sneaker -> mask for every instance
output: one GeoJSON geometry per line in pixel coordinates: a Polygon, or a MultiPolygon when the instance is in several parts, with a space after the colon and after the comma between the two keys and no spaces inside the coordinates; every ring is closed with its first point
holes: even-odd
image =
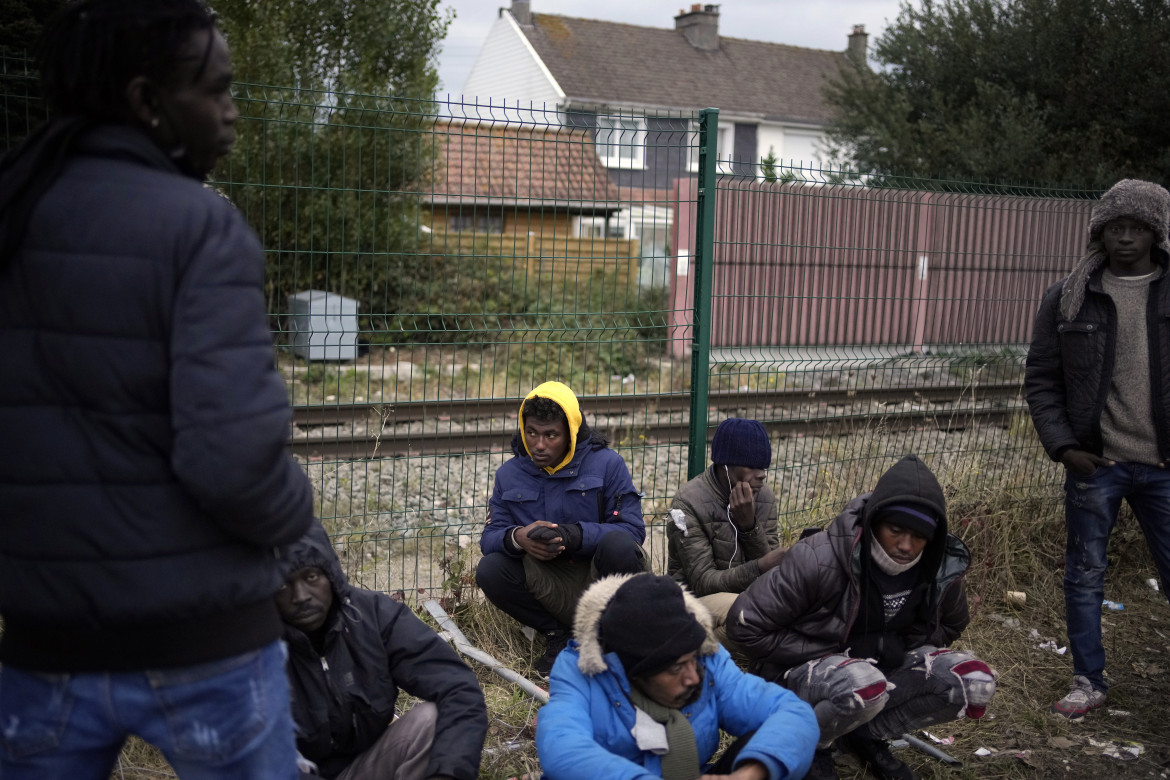
{"type": "Polygon", "coordinates": [[[1095,689],[1086,677],[1078,675],[1074,677],[1073,686],[1068,694],[1053,704],[1051,709],[1053,713],[1072,720],[1079,720],[1092,710],[1100,707],[1106,702],[1107,692],[1095,689]]]}
{"type": "Polygon", "coordinates": [[[805,776],[806,780],[839,780],[839,776],[835,765],[832,749],[828,748],[823,749],[819,748],[815,751],[812,763],[810,768],[805,776]]]}
{"type": "Polygon", "coordinates": [[[567,630],[559,629],[544,633],[546,645],[543,655],[537,660],[534,666],[535,671],[542,677],[548,677],[558,655],[567,646],[572,634],[567,630]]]}
{"type": "Polygon", "coordinates": [[[865,738],[852,732],[841,738],[843,746],[859,758],[865,769],[880,780],[920,780],[919,776],[905,763],[893,756],[886,740],[865,738]]]}

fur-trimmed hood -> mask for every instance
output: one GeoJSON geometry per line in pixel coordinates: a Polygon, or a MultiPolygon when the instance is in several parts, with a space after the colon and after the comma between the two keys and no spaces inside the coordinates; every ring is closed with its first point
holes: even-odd
{"type": "MultiPolygon", "coordinates": [[[[578,602],[573,629],[579,652],[578,667],[583,674],[593,676],[609,670],[609,662],[606,657],[616,661],[616,654],[607,654],[601,643],[599,627],[601,616],[618,589],[636,574],[622,574],[604,577],[587,589],[578,602]]],[[[708,656],[715,653],[719,646],[713,632],[713,620],[709,612],[692,593],[680,585],[688,612],[692,614],[704,629],[706,636],[698,651],[700,656],[708,656]]]]}
{"type": "Polygon", "coordinates": [[[1086,289],[1091,276],[1109,262],[1102,239],[1103,228],[1109,221],[1125,217],[1135,219],[1149,226],[1155,232],[1154,261],[1164,265],[1170,254],[1170,192],[1156,183],[1133,179],[1124,179],[1119,181],[1105,193],[1092,210],[1088,230],[1088,243],[1085,255],[1067,278],[1062,287],[1060,305],[1061,316],[1067,320],[1075,319],[1083,303],[1086,289]]]}

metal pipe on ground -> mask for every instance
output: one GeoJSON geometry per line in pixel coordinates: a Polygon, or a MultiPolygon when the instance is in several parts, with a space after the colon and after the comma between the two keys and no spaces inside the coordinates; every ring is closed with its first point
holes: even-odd
{"type": "Polygon", "coordinates": [[[465,655],[479,662],[501,677],[517,685],[528,694],[543,704],[548,702],[549,694],[526,678],[509,668],[489,654],[472,645],[450,617],[435,599],[424,601],[424,607],[447,633],[451,636],[456,649],[465,655]]]}
{"type": "Polygon", "coordinates": [[[953,769],[958,769],[962,767],[962,762],[931,744],[910,734],[906,733],[901,738],[907,742],[910,746],[924,753],[940,760],[947,764],[953,769]]]}

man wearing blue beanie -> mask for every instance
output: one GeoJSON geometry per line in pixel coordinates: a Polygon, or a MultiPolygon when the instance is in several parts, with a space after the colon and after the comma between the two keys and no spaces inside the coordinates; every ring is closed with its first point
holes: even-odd
{"type": "Polygon", "coordinates": [[[718,426],[712,442],[712,466],[683,486],[672,501],[671,522],[667,524],[669,575],[692,591],[712,615],[716,638],[738,658],[744,657],[728,639],[724,627],[726,616],[737,595],[764,572],[778,565],[787,550],[779,548],[777,528],[778,503],[775,494],[764,482],[771,460],[771,447],[766,430],[760,421],[729,417],[718,426]]]}

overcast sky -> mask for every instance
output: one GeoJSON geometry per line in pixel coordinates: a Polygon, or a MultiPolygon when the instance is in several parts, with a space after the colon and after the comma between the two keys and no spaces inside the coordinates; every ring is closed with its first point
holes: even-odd
{"type": "MultiPolygon", "coordinates": [[[[901,0],[726,0],[720,4],[720,34],[735,37],[841,51],[854,24],[864,24],[872,44],[890,22],[897,17],[901,0]]],[[[456,15],[449,29],[439,57],[440,95],[460,93],[477,54],[501,6],[510,6],[510,0],[443,0],[442,7],[455,9],[456,15]]],[[[673,19],[681,8],[689,8],[692,3],[678,0],[531,0],[532,11],[673,29],[673,19]]]]}

